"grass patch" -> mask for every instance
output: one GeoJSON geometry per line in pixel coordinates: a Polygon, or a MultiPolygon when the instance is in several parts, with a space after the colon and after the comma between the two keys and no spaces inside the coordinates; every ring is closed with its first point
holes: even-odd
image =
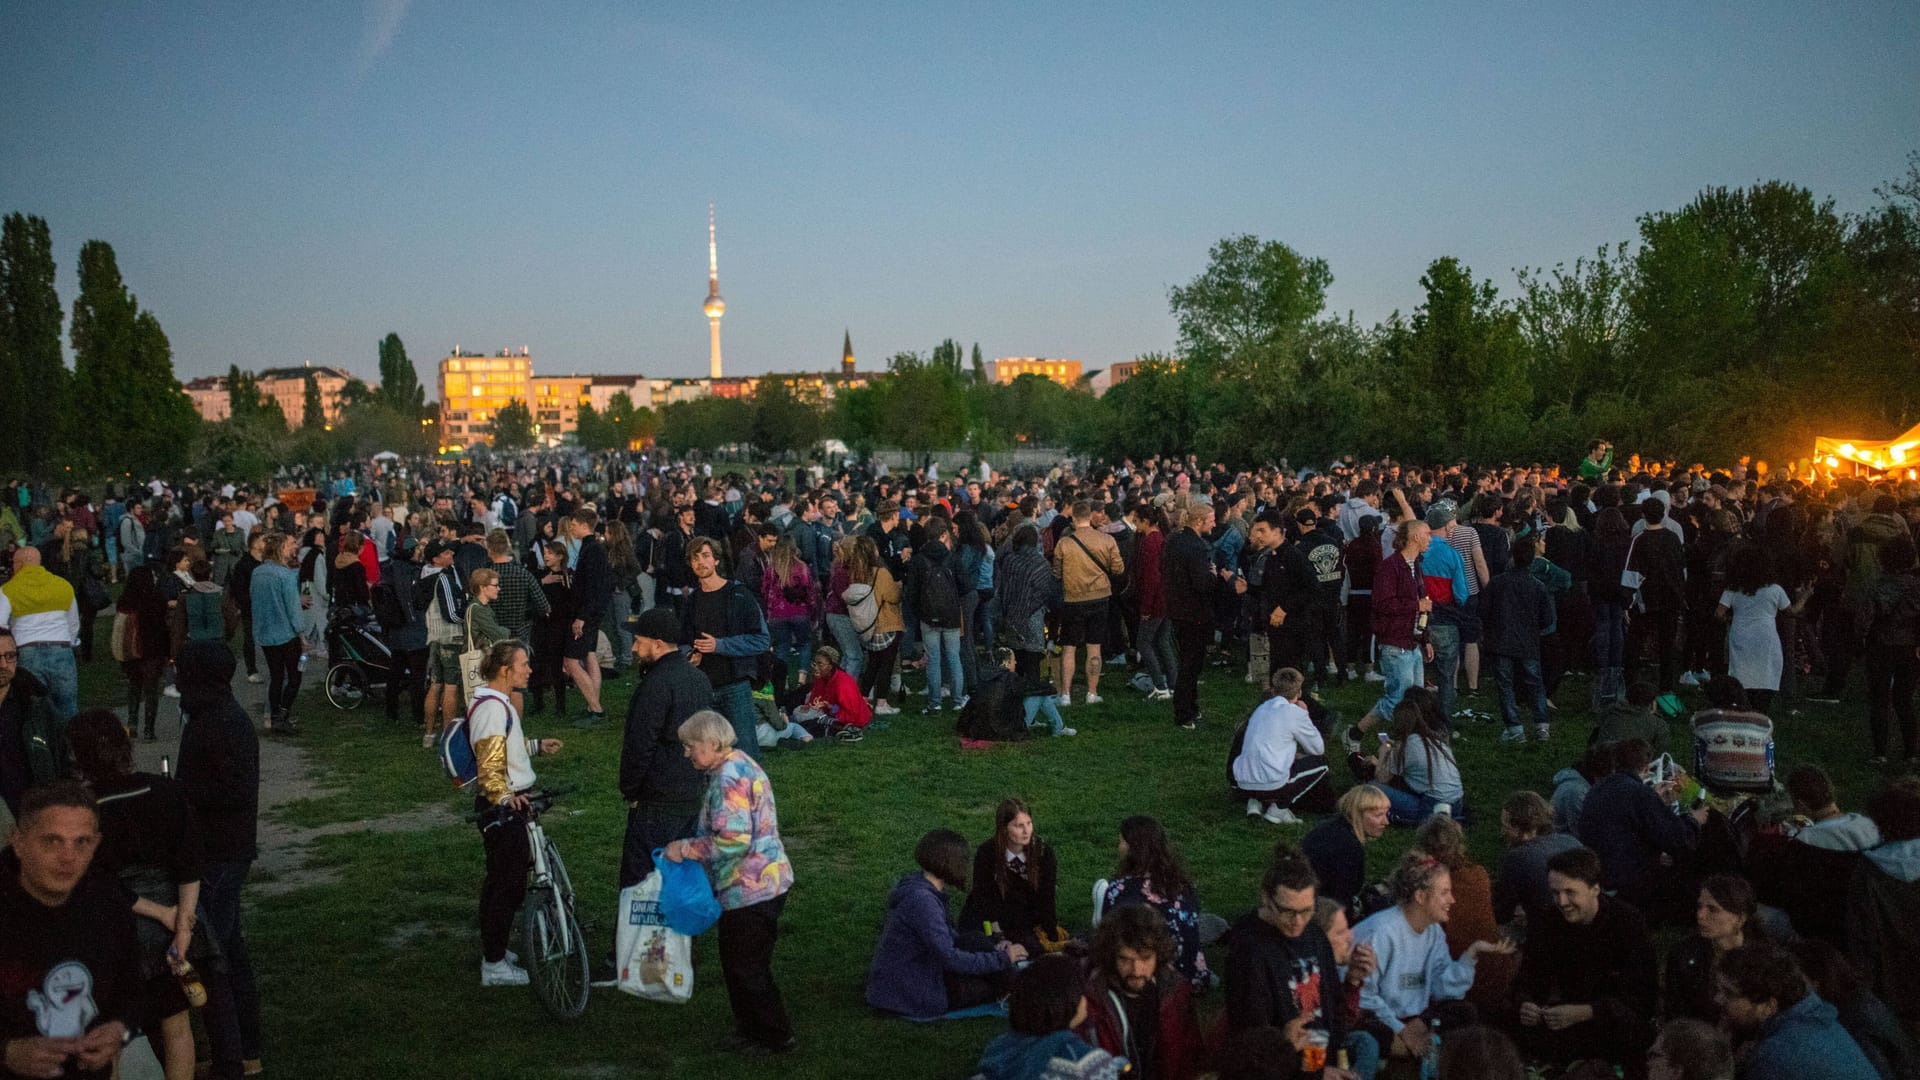
{"type": "MultiPolygon", "coordinates": [[[[911,869],[911,845],[928,827],[952,826],[977,842],[991,831],[993,804],[1013,793],[1032,803],[1041,833],[1059,849],[1061,913],[1070,928],[1085,927],[1091,882],[1112,872],[1119,820],[1137,812],[1159,816],[1191,866],[1203,905],[1231,918],[1246,910],[1274,839],[1304,833],[1250,820],[1224,786],[1230,729],[1257,701],[1235,669],[1212,668],[1202,688],[1208,723],[1199,733],[1175,729],[1166,704],[1148,705],[1113,678],[1104,707],[1068,711],[1079,736],[976,752],[957,749],[950,712],[932,719],[909,712],[856,747],[819,740],[803,751],[772,751],[768,767],[796,873],[774,966],[802,1044],[796,1053],[773,1062],[743,1061],[724,1049],[731,1024],[712,934],[697,942],[699,986],[691,1005],[674,1008],[597,990],[583,1020],[565,1028],[548,1022],[526,991],[478,989],[476,903],[483,859],[476,831],[459,819],[428,817],[418,831],[323,835],[312,840],[310,860],[330,872],[324,884],[254,898],[248,924],[264,1000],[267,1061],[276,1073],[320,1080],[375,1077],[956,1077],[970,1075],[983,1045],[1002,1029],[995,1021],[922,1026],[876,1017],[862,1002],[865,971],[892,882],[911,869]]],[[[321,795],[284,807],[281,820],[303,828],[372,819],[438,805],[462,814],[471,806],[451,791],[412,729],[386,723],[376,702],[342,714],[309,684],[299,708],[321,795]]],[[[563,754],[537,762],[544,783],[582,786],[546,823],[572,869],[595,953],[609,949],[624,809],[615,787],[620,725],[584,732],[535,716],[528,730],[567,740],[563,754]]],[[[1561,689],[1562,711],[1550,744],[1500,745],[1495,725],[1475,725],[1458,751],[1476,820],[1468,833],[1476,857],[1490,865],[1501,853],[1496,805],[1520,786],[1548,792],[1552,773],[1576,757],[1587,733],[1584,680],[1572,679],[1561,689]]],[[[1816,760],[1832,770],[1846,806],[1858,806],[1883,779],[1868,767],[1863,705],[1852,702],[1776,717],[1781,766],[1816,760]]],[[[82,684],[89,705],[123,701],[110,661],[95,661],[82,684]]],[[[1328,702],[1349,719],[1363,712],[1379,688],[1365,684],[1330,691],[1328,702]]],[[[1404,829],[1368,849],[1371,872],[1382,875],[1409,842],[1404,829]]],[[[632,683],[608,683],[608,714],[622,717],[632,683]]],[[[1480,706],[1494,709],[1490,676],[1480,706]]],[[[1676,724],[1674,746],[1689,746],[1676,724]]]]}

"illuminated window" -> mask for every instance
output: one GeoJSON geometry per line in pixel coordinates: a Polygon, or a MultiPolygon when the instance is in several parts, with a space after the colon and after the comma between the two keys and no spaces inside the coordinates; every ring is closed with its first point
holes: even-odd
{"type": "Polygon", "coordinates": [[[463,370],[463,362],[456,360],[451,360],[447,362],[447,368],[449,371],[456,372],[463,370]]]}

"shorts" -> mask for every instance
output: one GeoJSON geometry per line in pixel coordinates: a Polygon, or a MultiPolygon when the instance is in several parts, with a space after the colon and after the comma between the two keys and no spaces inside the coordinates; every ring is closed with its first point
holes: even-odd
{"type": "Polygon", "coordinates": [[[1456,617],[1461,645],[1476,644],[1482,641],[1484,632],[1482,621],[1479,614],[1480,594],[1476,594],[1468,599],[1461,607],[1456,617]]]}
{"type": "Polygon", "coordinates": [[[1109,598],[1102,598],[1094,600],[1065,603],[1059,616],[1059,643],[1063,648],[1089,644],[1102,645],[1105,641],[1109,598]]]}
{"type": "Polygon", "coordinates": [[[457,687],[463,686],[459,658],[463,650],[459,643],[435,643],[430,646],[427,672],[429,684],[457,687]]]}
{"type": "Polygon", "coordinates": [[[597,628],[592,625],[585,626],[579,638],[574,637],[570,623],[561,630],[564,636],[563,659],[576,661],[584,664],[596,649],[598,634],[597,628]]]}

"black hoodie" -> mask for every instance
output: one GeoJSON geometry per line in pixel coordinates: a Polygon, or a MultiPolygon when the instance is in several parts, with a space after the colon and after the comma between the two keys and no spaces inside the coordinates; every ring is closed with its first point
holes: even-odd
{"type": "Polygon", "coordinates": [[[1326,1031],[1329,1046],[1339,1047],[1344,1040],[1341,1012],[1342,979],[1326,934],[1310,923],[1298,937],[1290,938],[1252,912],[1235,922],[1227,936],[1226,1003],[1229,1031],[1265,1026],[1282,1028],[1297,1016],[1308,1015],[1307,1028],[1326,1031]]]}
{"type": "Polygon", "coordinates": [[[258,739],[251,719],[230,690],[237,662],[222,642],[189,642],[183,648],[177,663],[182,711],[186,719],[181,736],[177,775],[200,828],[205,858],[210,862],[250,862],[257,856],[256,828],[260,777],[258,739]]]}

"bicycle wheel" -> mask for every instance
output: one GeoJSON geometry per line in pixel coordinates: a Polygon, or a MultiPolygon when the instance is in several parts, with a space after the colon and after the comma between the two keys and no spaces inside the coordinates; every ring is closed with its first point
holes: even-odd
{"type": "Polygon", "coordinates": [[[365,700],[367,692],[367,681],[364,673],[354,663],[342,662],[333,665],[327,672],[324,687],[327,698],[335,707],[344,710],[353,710],[365,700]]]}
{"type": "Polygon", "coordinates": [[[533,994],[549,1015],[562,1022],[571,1022],[583,1014],[588,1000],[591,976],[586,944],[570,904],[562,903],[556,890],[548,885],[529,890],[526,903],[527,923],[525,942],[531,955],[526,958],[533,994]]]}

